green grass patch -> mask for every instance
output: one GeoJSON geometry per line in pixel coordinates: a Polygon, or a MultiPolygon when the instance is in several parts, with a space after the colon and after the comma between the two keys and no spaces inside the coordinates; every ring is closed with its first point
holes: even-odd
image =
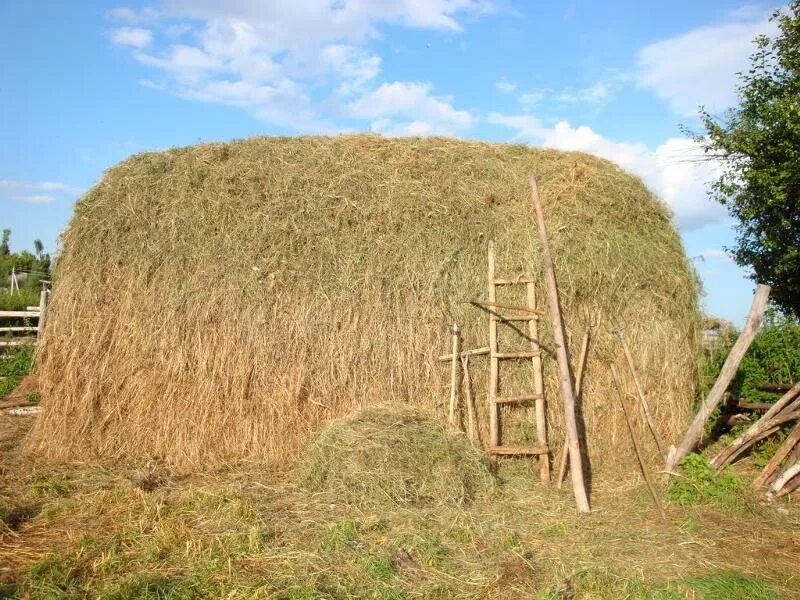
{"type": "Polygon", "coordinates": [[[737,508],[743,506],[745,502],[742,478],[728,469],[724,469],[717,474],[704,457],[692,452],[681,461],[682,473],[671,482],[668,492],[669,501],[679,505],[686,506],[701,504],[709,504],[724,508],[737,508]]]}

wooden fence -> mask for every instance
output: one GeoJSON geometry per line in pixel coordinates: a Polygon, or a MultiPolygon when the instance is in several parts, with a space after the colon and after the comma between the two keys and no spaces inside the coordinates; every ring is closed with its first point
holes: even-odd
{"type": "Polygon", "coordinates": [[[38,306],[28,306],[25,310],[9,311],[0,311],[0,349],[10,347],[37,343],[43,330],[46,320],[47,309],[51,291],[45,287],[40,293],[40,301],[38,306]]]}

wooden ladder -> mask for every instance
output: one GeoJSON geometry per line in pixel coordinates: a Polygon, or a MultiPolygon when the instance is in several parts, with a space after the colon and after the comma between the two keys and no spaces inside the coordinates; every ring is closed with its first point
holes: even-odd
{"type": "Polygon", "coordinates": [[[489,454],[493,465],[496,466],[498,456],[538,456],[540,480],[544,483],[550,483],[549,449],[547,443],[544,389],[543,384],[541,350],[538,340],[539,331],[538,320],[542,311],[536,310],[536,297],[533,276],[528,273],[518,277],[506,279],[496,277],[495,268],[495,253],[494,242],[490,240],[488,250],[488,287],[489,347],[490,364],[488,393],[489,399],[490,433],[489,454]],[[530,406],[532,402],[535,408],[536,446],[515,446],[501,445],[500,405],[530,406]],[[533,376],[533,393],[515,396],[504,396],[500,394],[499,368],[499,360],[518,360],[530,358],[533,376]],[[500,352],[498,348],[498,322],[527,322],[531,349],[524,352],[500,352]],[[527,307],[514,307],[497,304],[497,286],[525,284],[527,294],[527,307]],[[520,315],[499,314],[499,309],[509,309],[524,313],[520,315]]]}

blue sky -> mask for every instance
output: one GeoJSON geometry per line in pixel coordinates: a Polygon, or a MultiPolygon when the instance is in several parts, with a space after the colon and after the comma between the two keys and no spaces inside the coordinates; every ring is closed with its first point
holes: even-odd
{"type": "Polygon", "coordinates": [[[704,308],[710,313],[741,323],[749,305],[753,285],[722,251],[734,241],[732,226],[723,209],[706,198],[706,186],[720,166],[695,160],[699,150],[680,132],[679,125],[697,128],[697,107],[702,104],[717,115],[735,103],[735,73],[746,68],[754,35],[775,31],[766,17],[780,4],[705,0],[658,2],[568,0],[517,2],[502,0],[295,0],[288,2],[245,0],[155,0],[148,2],[10,1],[0,7],[0,67],[4,76],[0,96],[0,228],[11,227],[13,249],[30,248],[35,237],[54,251],[57,237],[70,218],[75,200],[115,163],[135,152],[254,135],[371,131],[390,135],[443,134],[591,152],[615,161],[642,178],[668,205],[705,286],[704,308]]]}

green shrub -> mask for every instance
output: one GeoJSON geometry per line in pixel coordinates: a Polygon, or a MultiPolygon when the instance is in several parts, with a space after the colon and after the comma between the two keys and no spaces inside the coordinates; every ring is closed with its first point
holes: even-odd
{"type": "Polygon", "coordinates": [[[710,504],[729,508],[741,506],[745,500],[742,493],[743,482],[739,476],[726,469],[717,474],[705,458],[697,454],[691,453],[685,457],[681,463],[682,475],[673,480],[669,488],[668,495],[671,502],[680,505],[710,504]]]}

